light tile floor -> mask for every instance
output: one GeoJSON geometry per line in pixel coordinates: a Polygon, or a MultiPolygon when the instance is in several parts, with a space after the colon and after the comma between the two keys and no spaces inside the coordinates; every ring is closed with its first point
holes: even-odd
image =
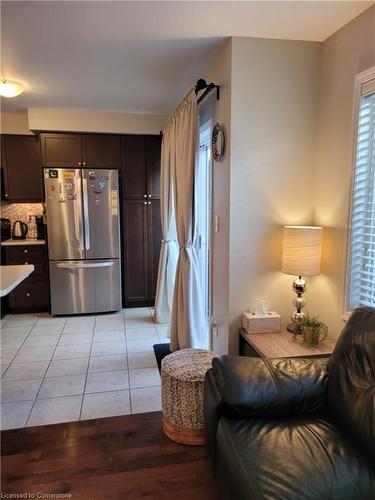
{"type": "Polygon", "coordinates": [[[52,317],[46,314],[9,315],[1,320],[1,429],[15,428],[160,410],[160,380],[153,349],[153,344],[169,342],[166,326],[153,323],[152,308],[123,309],[120,313],[67,317],[52,317]]]}

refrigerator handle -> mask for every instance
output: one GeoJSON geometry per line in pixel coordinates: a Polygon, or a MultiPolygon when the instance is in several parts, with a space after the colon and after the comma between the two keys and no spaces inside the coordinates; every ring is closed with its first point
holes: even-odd
{"type": "Polygon", "coordinates": [[[85,240],[86,250],[90,250],[90,234],[89,223],[88,202],[87,180],[83,177],[83,212],[84,216],[85,236],[85,240]]]}
{"type": "Polygon", "coordinates": [[[79,240],[80,250],[84,250],[83,224],[82,215],[82,201],[81,197],[82,195],[81,178],[77,176],[76,185],[76,203],[74,203],[74,209],[75,229],[75,233],[78,240],[79,240]]]}
{"type": "Polygon", "coordinates": [[[69,269],[76,269],[95,268],[113,267],[113,262],[109,262],[89,263],[68,263],[62,262],[64,263],[58,263],[57,266],[58,268],[69,269]]]}

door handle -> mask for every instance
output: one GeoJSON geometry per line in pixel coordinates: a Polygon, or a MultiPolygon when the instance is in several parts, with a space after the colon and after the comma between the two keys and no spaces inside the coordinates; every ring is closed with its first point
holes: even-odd
{"type": "Polygon", "coordinates": [[[88,196],[87,185],[87,181],[84,177],[83,182],[83,210],[84,216],[85,236],[85,240],[86,250],[90,250],[90,233],[89,224],[88,203],[88,196]]]}
{"type": "Polygon", "coordinates": [[[113,267],[113,262],[102,262],[98,263],[61,263],[57,264],[58,269],[59,268],[66,269],[77,269],[94,268],[98,268],[113,267]]]}
{"type": "Polygon", "coordinates": [[[74,208],[75,230],[76,238],[79,240],[80,250],[84,250],[83,222],[82,219],[82,194],[81,179],[78,175],[76,183],[76,203],[74,204],[74,208]]]}

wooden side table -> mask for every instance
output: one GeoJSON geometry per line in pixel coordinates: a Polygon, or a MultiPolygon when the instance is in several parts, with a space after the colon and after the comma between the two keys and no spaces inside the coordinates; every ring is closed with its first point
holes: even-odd
{"type": "Polygon", "coordinates": [[[317,346],[310,346],[303,344],[301,336],[294,340],[293,335],[284,328],[278,333],[264,333],[248,334],[242,327],[240,330],[240,356],[247,356],[269,358],[318,358],[329,357],[332,353],[335,347],[335,343],[327,338],[317,346]]]}

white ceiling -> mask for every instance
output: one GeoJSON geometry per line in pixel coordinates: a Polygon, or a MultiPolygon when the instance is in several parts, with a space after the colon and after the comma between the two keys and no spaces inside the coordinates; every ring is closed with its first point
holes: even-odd
{"type": "Polygon", "coordinates": [[[324,40],[371,5],[372,1],[209,1],[135,2],[113,1],[43,1],[39,2],[1,1],[1,35],[2,77],[22,81],[30,88],[19,97],[2,100],[3,111],[14,111],[30,107],[75,107],[119,111],[162,113],[169,113],[202,73],[226,36],[259,37],[319,41],[324,40]]]}

